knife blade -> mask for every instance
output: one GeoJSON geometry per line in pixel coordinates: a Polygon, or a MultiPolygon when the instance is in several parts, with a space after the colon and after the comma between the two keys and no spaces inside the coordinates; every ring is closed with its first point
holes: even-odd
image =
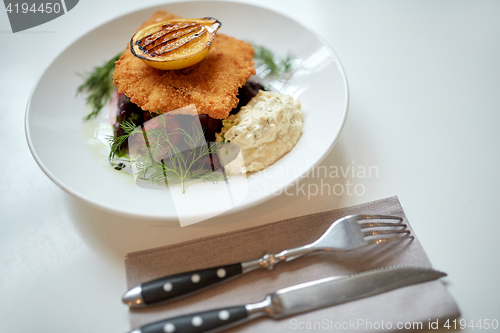
{"type": "Polygon", "coordinates": [[[406,286],[434,280],[447,275],[445,273],[428,268],[416,267],[392,266],[344,276],[335,276],[300,284],[282,289],[270,294],[261,302],[206,311],[167,319],[143,326],[129,333],[156,333],[183,332],[190,333],[217,332],[243,323],[261,316],[267,316],[276,319],[335,305],[375,295],[406,286]]]}

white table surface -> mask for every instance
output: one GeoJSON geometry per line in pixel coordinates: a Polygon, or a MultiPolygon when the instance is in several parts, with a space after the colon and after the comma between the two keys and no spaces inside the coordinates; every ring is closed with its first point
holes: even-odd
{"type": "MultiPolygon", "coordinates": [[[[64,48],[81,35],[114,17],[165,1],[110,1],[82,0],[74,9],[58,19],[20,33],[11,34],[5,10],[0,10],[0,108],[2,124],[0,139],[2,158],[0,201],[0,325],[2,332],[15,333],[44,332],[124,332],[129,329],[127,309],[119,300],[125,288],[124,255],[129,252],[159,246],[394,195],[398,195],[409,219],[434,267],[450,274],[444,280],[467,320],[500,319],[500,271],[498,264],[500,249],[500,224],[497,217],[500,194],[500,19],[500,1],[291,1],[263,0],[245,1],[282,12],[323,37],[334,47],[349,78],[350,106],[348,120],[338,142],[322,165],[378,167],[378,177],[327,179],[331,182],[361,184],[366,188],[364,195],[321,196],[281,195],[255,208],[236,215],[214,219],[183,228],[176,223],[125,218],[104,212],[70,196],[49,180],[36,164],[29,151],[24,134],[25,107],[31,90],[46,67],[64,48]]],[[[306,185],[321,182],[316,176],[302,180],[306,185]]]]}

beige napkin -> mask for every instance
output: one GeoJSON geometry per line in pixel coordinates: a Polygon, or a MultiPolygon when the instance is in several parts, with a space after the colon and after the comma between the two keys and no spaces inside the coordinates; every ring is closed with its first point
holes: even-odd
{"type": "MultiPolygon", "coordinates": [[[[314,241],[338,218],[353,214],[383,214],[403,217],[404,223],[408,223],[397,196],[336,210],[308,215],[241,230],[158,248],[128,254],[125,261],[128,287],[163,276],[186,271],[239,262],[258,258],[265,251],[276,253],[284,249],[300,246],[314,241]]],[[[131,327],[135,328],[162,319],[174,316],[221,307],[246,304],[263,300],[265,295],[285,287],[330,276],[348,274],[391,265],[408,265],[432,267],[421,245],[416,237],[412,240],[374,245],[343,253],[316,253],[290,262],[277,265],[273,271],[257,270],[229,282],[184,299],[168,304],[150,308],[130,311],[131,327]]],[[[437,280],[395,290],[375,296],[278,320],[260,318],[232,329],[227,332],[274,332],[321,331],[384,332],[396,330],[403,325],[414,330],[428,329],[438,321],[441,326],[446,319],[453,319],[460,316],[459,309],[441,281],[437,280]]],[[[411,234],[415,236],[410,226],[411,234]]]]}

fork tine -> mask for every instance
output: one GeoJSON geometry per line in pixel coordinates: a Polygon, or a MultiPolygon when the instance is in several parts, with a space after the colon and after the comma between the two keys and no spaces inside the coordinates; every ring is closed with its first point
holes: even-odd
{"type": "Polygon", "coordinates": [[[384,219],[397,220],[401,221],[403,220],[401,217],[385,215],[365,215],[361,214],[359,215],[355,215],[357,221],[361,220],[378,219],[384,219]]]}
{"type": "Polygon", "coordinates": [[[413,240],[414,238],[414,236],[406,235],[408,236],[398,236],[392,237],[380,238],[376,239],[368,240],[368,244],[377,244],[396,241],[401,241],[406,239],[410,239],[413,240]]]}
{"type": "Polygon", "coordinates": [[[407,226],[406,224],[402,223],[382,223],[364,222],[359,224],[361,228],[361,229],[379,227],[401,227],[406,228],[407,226]]]}
{"type": "Polygon", "coordinates": [[[409,235],[411,231],[407,230],[373,230],[371,231],[365,231],[364,233],[364,237],[372,236],[377,235],[397,234],[404,234],[409,235]]]}

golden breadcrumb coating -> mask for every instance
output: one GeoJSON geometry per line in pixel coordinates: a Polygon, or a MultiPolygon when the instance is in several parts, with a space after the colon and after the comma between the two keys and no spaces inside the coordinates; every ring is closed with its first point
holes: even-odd
{"type": "MultiPolygon", "coordinates": [[[[214,39],[214,44],[210,52],[202,61],[195,65],[181,70],[161,70],[150,67],[131,53],[129,45],[116,64],[113,78],[119,92],[127,95],[131,101],[146,111],[158,113],[165,113],[192,104],[196,105],[198,114],[206,114],[215,119],[223,119],[227,117],[232,109],[237,106],[238,101],[237,94],[238,90],[255,72],[253,58],[254,50],[250,44],[240,40],[218,33],[214,39]]],[[[165,11],[156,11],[148,21],[144,22],[141,28],[164,20],[175,19],[180,17],[165,11]]]]}

